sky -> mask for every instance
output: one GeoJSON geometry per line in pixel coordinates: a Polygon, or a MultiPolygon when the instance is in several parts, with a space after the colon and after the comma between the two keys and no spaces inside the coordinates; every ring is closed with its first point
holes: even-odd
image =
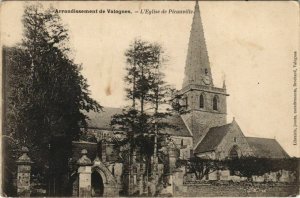
{"type": "MultiPolygon", "coordinates": [[[[234,116],[246,136],[253,136],[269,138],[275,138],[291,156],[299,156],[299,143],[300,139],[298,130],[298,145],[293,145],[293,82],[293,70],[294,52],[299,50],[299,19],[297,2],[285,1],[264,1],[260,2],[244,1],[201,1],[199,4],[206,42],[215,86],[221,87],[224,78],[226,81],[227,91],[230,95],[227,99],[227,106],[228,112],[227,121],[231,122],[234,116]]],[[[123,79],[125,75],[125,58],[124,53],[135,38],[160,43],[164,48],[170,60],[165,64],[166,81],[177,88],[181,88],[184,75],[184,68],[193,14],[168,14],[169,9],[179,10],[194,9],[195,1],[156,1],[146,2],[140,1],[130,2],[110,1],[64,2],[51,2],[52,6],[56,9],[64,10],[69,9],[121,9],[131,10],[133,14],[60,14],[63,22],[69,30],[72,55],[76,63],[82,63],[82,73],[88,80],[92,97],[104,106],[121,107],[126,104],[125,99],[123,79]],[[140,9],[168,10],[166,14],[140,14],[140,9]]],[[[10,46],[14,45],[22,39],[22,26],[21,19],[25,3],[18,1],[13,2],[7,1],[2,3],[1,24],[1,43],[10,46]]],[[[45,6],[49,6],[49,2],[44,2],[45,6]]]]}

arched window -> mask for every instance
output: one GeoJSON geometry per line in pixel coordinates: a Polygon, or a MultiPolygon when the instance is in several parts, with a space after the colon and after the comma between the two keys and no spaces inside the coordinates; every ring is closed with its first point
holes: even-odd
{"type": "Polygon", "coordinates": [[[238,154],[238,149],[236,145],[234,146],[233,146],[229,153],[230,160],[231,159],[237,159],[239,157],[238,154]]]}
{"type": "Polygon", "coordinates": [[[216,96],[214,96],[213,101],[213,110],[218,110],[218,97],[216,96]]]}
{"type": "Polygon", "coordinates": [[[200,108],[204,108],[204,97],[201,93],[199,100],[199,106],[200,108]]]}

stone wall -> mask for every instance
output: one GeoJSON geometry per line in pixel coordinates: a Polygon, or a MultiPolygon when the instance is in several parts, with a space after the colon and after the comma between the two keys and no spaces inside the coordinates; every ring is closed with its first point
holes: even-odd
{"type": "MultiPolygon", "coordinates": [[[[278,172],[274,172],[268,173],[262,176],[263,180],[259,181],[253,180],[253,182],[248,181],[247,178],[233,175],[230,175],[230,171],[226,170],[219,170],[209,174],[208,177],[205,177],[201,180],[196,180],[195,175],[191,173],[187,173],[184,177],[183,185],[178,188],[174,188],[173,196],[182,197],[186,196],[189,197],[198,196],[196,197],[202,196],[200,197],[212,196],[216,197],[220,196],[230,197],[237,196],[241,197],[246,196],[254,197],[255,196],[273,196],[277,197],[282,196],[288,196],[295,195],[299,194],[299,183],[296,182],[295,172],[285,171],[287,170],[282,170],[278,172]],[[278,177],[279,174],[282,177],[278,177]]],[[[175,178],[180,180],[181,177],[175,177],[175,178]]]]}
{"type": "Polygon", "coordinates": [[[227,123],[226,114],[215,112],[209,112],[198,110],[193,110],[192,112],[182,115],[182,117],[189,128],[192,131],[193,135],[193,141],[194,139],[193,145],[194,149],[196,147],[198,142],[203,139],[206,134],[211,127],[220,126],[224,125],[227,123]]]}
{"type": "Polygon", "coordinates": [[[299,194],[299,187],[296,185],[272,184],[263,184],[241,183],[229,183],[225,184],[214,182],[216,183],[204,184],[188,185],[184,185],[187,189],[184,191],[175,191],[173,196],[182,197],[200,197],[198,196],[205,197],[209,196],[220,197],[239,197],[248,196],[250,197],[261,196],[265,197],[270,196],[278,197],[285,196],[283,197],[299,194]]]}
{"type": "Polygon", "coordinates": [[[216,150],[216,158],[219,159],[225,159],[230,156],[229,155],[230,150],[234,147],[232,146],[236,146],[239,157],[244,156],[253,156],[253,152],[248,143],[243,133],[239,127],[235,120],[233,120],[232,125],[231,123],[229,131],[218,146],[216,150]]]}
{"type": "Polygon", "coordinates": [[[182,159],[189,159],[190,157],[191,150],[193,149],[193,141],[192,137],[176,136],[171,136],[171,137],[173,141],[176,145],[176,147],[180,149],[180,153],[179,158],[182,159]]]}
{"type": "Polygon", "coordinates": [[[115,164],[110,164],[108,167],[108,168],[116,180],[119,189],[122,190],[123,185],[122,182],[123,167],[123,163],[113,163],[115,164]]]}
{"type": "Polygon", "coordinates": [[[275,172],[265,173],[264,175],[260,176],[252,176],[252,181],[255,182],[260,182],[258,183],[267,182],[271,182],[288,183],[292,183],[296,181],[296,173],[294,172],[283,170],[282,170],[275,172]]]}
{"type": "Polygon", "coordinates": [[[265,175],[259,176],[253,175],[250,179],[243,177],[235,175],[230,175],[230,171],[228,170],[218,170],[210,173],[202,178],[202,180],[197,180],[195,174],[193,173],[187,173],[184,177],[184,182],[185,184],[198,183],[203,183],[203,181],[218,181],[216,180],[223,181],[242,182],[247,180],[251,180],[252,182],[257,183],[267,183],[265,182],[272,183],[295,183],[296,181],[296,172],[290,171],[282,170],[275,172],[271,172],[263,174],[265,175]]]}
{"type": "Polygon", "coordinates": [[[226,114],[227,110],[226,99],[226,95],[222,94],[209,92],[197,90],[195,90],[187,93],[186,95],[188,98],[188,105],[189,109],[206,111],[207,112],[221,113],[226,114]],[[213,110],[213,99],[216,95],[218,99],[218,110],[213,110]],[[204,107],[202,108],[200,108],[200,96],[202,93],[204,100],[204,107]]]}
{"type": "Polygon", "coordinates": [[[201,153],[197,153],[196,156],[203,159],[216,159],[216,152],[214,151],[208,151],[210,152],[201,153]]]}

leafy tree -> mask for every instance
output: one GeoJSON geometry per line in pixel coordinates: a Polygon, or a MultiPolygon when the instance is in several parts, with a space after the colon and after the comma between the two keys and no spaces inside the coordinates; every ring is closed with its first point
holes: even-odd
{"type": "MultiPolygon", "coordinates": [[[[167,121],[166,117],[171,115],[168,108],[171,97],[170,90],[172,89],[163,81],[164,76],[162,69],[165,59],[164,52],[159,44],[150,43],[140,40],[135,40],[125,54],[127,64],[126,68],[127,74],[124,80],[127,86],[126,89],[126,99],[131,102],[131,106],[125,107],[122,113],[114,116],[111,123],[114,127],[127,132],[130,145],[130,149],[129,154],[138,149],[141,158],[145,159],[146,163],[146,175],[154,168],[150,169],[151,159],[152,155],[157,160],[158,140],[163,138],[167,135],[159,133],[163,128],[172,127],[167,121]]],[[[129,156],[128,162],[130,165],[131,161],[129,156]]]]}
{"type": "Polygon", "coordinates": [[[225,168],[225,166],[224,162],[218,160],[202,159],[197,157],[193,157],[188,160],[178,160],[177,162],[177,166],[184,166],[187,168],[187,172],[196,174],[195,175],[197,180],[201,180],[203,178],[207,175],[217,170],[220,170],[225,168]]]}
{"type": "Polygon", "coordinates": [[[115,115],[111,123],[113,126],[117,127],[122,130],[128,132],[129,137],[132,137],[132,147],[134,148],[138,142],[133,142],[140,137],[147,135],[153,130],[154,110],[153,112],[154,100],[153,98],[158,84],[155,84],[156,75],[155,70],[161,62],[158,55],[158,54],[163,53],[157,49],[160,47],[156,44],[152,44],[141,40],[135,40],[134,42],[126,52],[125,54],[126,58],[127,66],[126,68],[127,74],[124,80],[127,86],[125,90],[126,90],[126,97],[132,104],[131,106],[125,107],[122,114],[115,115]],[[147,111],[144,109],[147,108],[147,111]]]}
{"type": "Polygon", "coordinates": [[[243,157],[238,159],[228,160],[225,161],[226,165],[232,173],[236,172],[240,174],[239,175],[250,178],[254,175],[261,176],[265,174],[266,173],[272,172],[276,172],[281,170],[285,170],[295,172],[297,171],[298,162],[298,158],[291,158],[285,159],[287,158],[279,159],[281,158],[275,159],[264,158],[250,157],[243,157]]]}
{"type": "Polygon", "coordinates": [[[43,175],[45,180],[50,168],[53,174],[47,179],[56,183],[57,194],[63,194],[63,178],[67,171],[68,159],[71,155],[72,140],[78,140],[80,133],[80,128],[87,126],[86,120],[87,116],[82,113],[82,110],[89,111],[99,111],[102,107],[94,100],[90,96],[86,79],[80,74],[81,65],[76,64],[70,57],[71,53],[68,47],[69,38],[67,29],[65,29],[58,14],[54,13],[52,8],[44,9],[42,5],[38,4],[32,4],[25,7],[24,13],[22,21],[24,26],[24,36],[21,44],[15,47],[12,53],[7,57],[9,60],[6,66],[11,71],[8,83],[10,88],[7,99],[8,110],[7,113],[7,133],[27,146],[34,162],[34,173],[43,175]]]}

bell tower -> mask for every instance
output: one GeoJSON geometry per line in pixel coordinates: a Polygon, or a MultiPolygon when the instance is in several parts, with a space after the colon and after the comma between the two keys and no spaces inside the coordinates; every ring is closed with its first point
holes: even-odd
{"type": "Polygon", "coordinates": [[[187,113],[183,114],[182,117],[189,129],[193,134],[193,143],[194,148],[198,145],[211,127],[225,125],[226,123],[226,113],[227,115],[226,99],[227,95],[225,81],[222,88],[215,87],[213,81],[209,59],[200,12],[198,1],[196,2],[190,35],[189,39],[187,57],[186,56],[185,74],[182,86],[182,88],[179,93],[183,99],[187,113]]]}

